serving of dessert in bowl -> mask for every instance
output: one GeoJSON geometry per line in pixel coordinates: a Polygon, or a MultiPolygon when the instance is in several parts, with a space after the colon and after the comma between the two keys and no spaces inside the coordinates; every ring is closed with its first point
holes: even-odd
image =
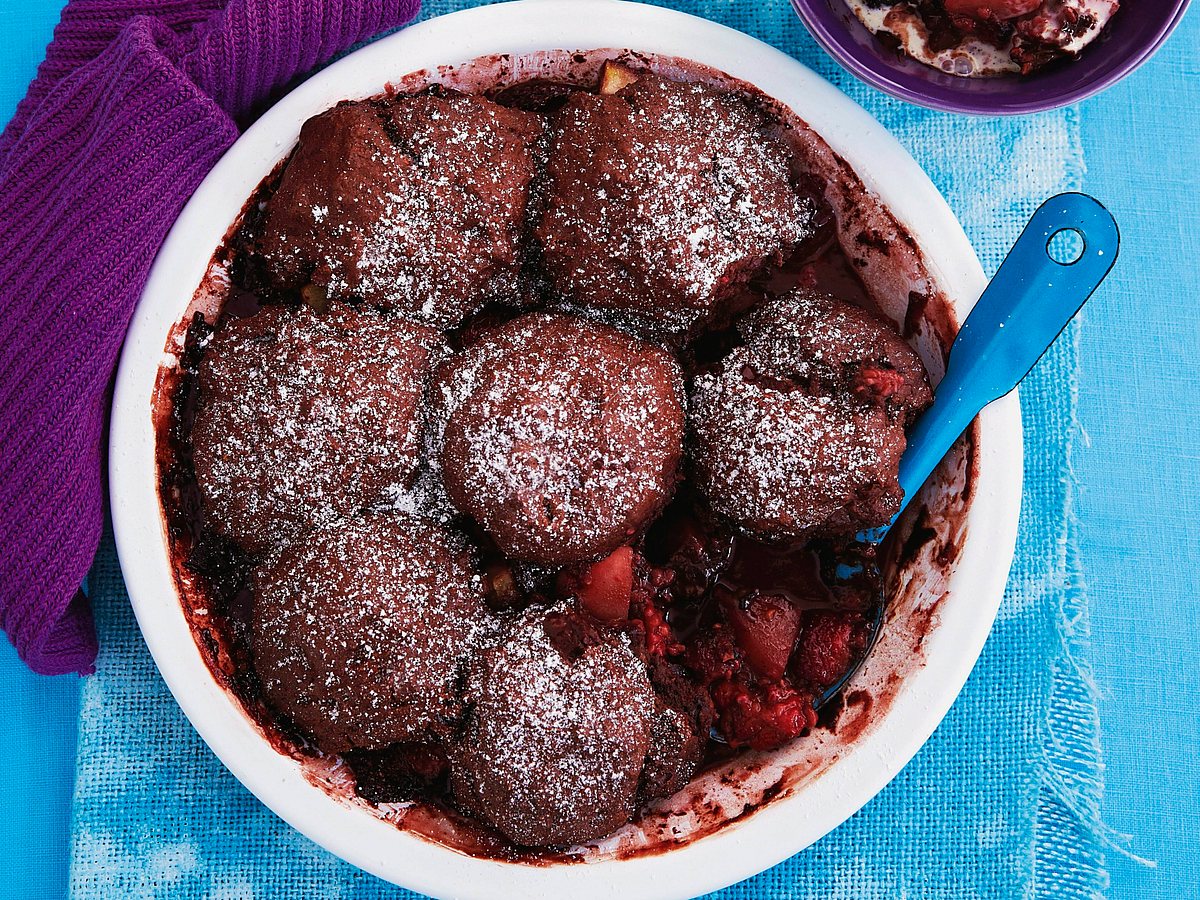
{"type": "Polygon", "coordinates": [[[883,41],[892,43],[910,57],[952,75],[967,77],[993,77],[1009,74],[1030,75],[1050,65],[1077,59],[1087,46],[1101,36],[1120,7],[1118,0],[933,0],[923,3],[888,3],[881,0],[846,0],[858,19],[883,41]]]}
{"type": "Polygon", "coordinates": [[[903,100],[936,109],[988,116],[1026,114],[1058,108],[1086,99],[1126,77],[1157,52],[1176,27],[1188,5],[1188,0],[1147,0],[1131,11],[1119,0],[792,0],[793,6],[817,42],[854,76],[903,100]]]}
{"type": "Polygon", "coordinates": [[[114,521],[123,568],[146,641],[185,712],[231,770],[289,822],[355,864],[433,895],[547,894],[685,896],[733,882],[803,848],[857,809],[916,752],[961,687],[994,617],[1012,551],[1020,484],[1020,424],[1011,402],[991,407],[951,453],[880,549],[856,536],[891,519],[902,499],[895,475],[906,428],[929,402],[957,324],[983,279],[968,245],[931,184],[870,119],[797,64],[730,30],[663,10],[596,0],[608,24],[579,25],[578,5],[539,0],[436,19],[362,50],[303,85],[254,126],[203,184],[160,255],[121,366],[112,434],[114,521]],[[696,852],[720,842],[719,861],[696,866],[696,852]]]}

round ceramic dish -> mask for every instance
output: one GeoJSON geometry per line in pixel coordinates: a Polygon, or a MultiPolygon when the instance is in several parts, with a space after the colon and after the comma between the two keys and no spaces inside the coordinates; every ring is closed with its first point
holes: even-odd
{"type": "Polygon", "coordinates": [[[930,736],[960,691],[986,639],[1000,602],[1014,548],[1022,478],[1021,425],[1015,394],[987,408],[976,425],[970,498],[958,530],[957,561],[935,596],[922,596],[919,572],[898,588],[933,624],[918,640],[920,658],[881,714],[820,771],[748,816],[709,835],[656,853],[577,864],[529,865],[470,857],[397,828],[363,808],[316,786],[297,761],[276,751],[229,693],[215,681],[198,650],[179,600],[158,500],[152,399],[169,334],[185,312],[216,248],[259,181],[288,153],[304,120],[342,99],[374,95],[409,73],[495,54],[527,54],[547,49],[626,48],[696,61],[756,86],[803,118],[855,172],[916,240],[930,274],[962,319],[986,282],[978,262],[952,212],[919,167],[879,124],[839,92],[794,60],[742,34],[686,14],[615,0],[525,0],[478,8],[425,22],[364,48],[328,68],[285,97],[240,139],[197,190],[161,249],[127,339],[114,396],[110,454],[112,512],[119,554],[132,603],[150,651],[182,709],[222,762],[271,809],[310,838],[357,866],[405,887],[440,897],[670,898],[695,896],[749,877],[801,850],[836,827],[887,784],[930,736]]]}
{"type": "Polygon", "coordinates": [[[1084,49],[1079,59],[1025,77],[965,78],[946,74],[887,48],[855,16],[844,0],[792,0],[793,6],[815,39],[847,70],[869,84],[903,100],[934,109],[981,115],[1008,115],[1032,113],[1062,107],[1094,95],[1119,81],[1151,57],[1176,27],[1190,0],[1142,0],[1118,11],[1105,33],[1084,49]]]}

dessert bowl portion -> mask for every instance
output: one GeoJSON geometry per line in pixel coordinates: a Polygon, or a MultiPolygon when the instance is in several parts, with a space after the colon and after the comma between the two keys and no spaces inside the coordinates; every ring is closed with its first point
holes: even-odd
{"type": "Polygon", "coordinates": [[[1020,115],[1054,109],[1086,99],[1116,83],[1149,59],[1172,33],[1188,6],[1188,0],[1144,0],[1134,13],[1123,12],[1111,0],[1023,0],[993,4],[974,3],[969,0],[896,2],[857,0],[792,0],[792,5],[818,43],[852,74],[877,88],[906,101],[940,110],[981,115],[1020,115]],[[1018,25],[1028,34],[1017,43],[1018,25]],[[912,53],[900,51],[900,44],[911,47],[912,53]]]}
{"type": "MultiPolygon", "coordinates": [[[[822,570],[847,558],[837,539],[810,548],[806,536],[781,547],[738,534],[725,519],[711,518],[702,490],[673,484],[661,473],[650,480],[657,497],[627,521],[625,538],[613,551],[602,541],[570,563],[546,563],[545,548],[523,552],[524,560],[492,545],[492,531],[482,509],[464,522],[461,513],[445,485],[439,438],[424,444],[414,477],[384,491],[385,502],[349,516],[358,532],[347,547],[394,533],[391,548],[410,547],[413,524],[391,525],[397,519],[466,534],[475,547],[459,591],[488,603],[477,652],[470,652],[446,704],[429,703],[446,692],[417,687],[411,717],[389,714],[403,708],[395,685],[432,684],[421,666],[400,665],[386,654],[381,662],[377,642],[445,640],[446,629],[412,628],[426,617],[386,616],[368,621],[370,638],[336,636],[356,629],[344,615],[335,627],[315,629],[320,636],[334,636],[331,653],[313,654],[285,641],[280,656],[302,664],[285,666],[294,682],[307,678],[312,685],[300,698],[263,690],[254,647],[237,636],[244,620],[252,624],[264,590],[299,623],[315,599],[350,594],[372,579],[390,580],[407,557],[405,549],[388,550],[375,567],[375,551],[350,566],[329,567],[329,548],[339,546],[344,512],[321,524],[320,540],[301,540],[299,546],[246,550],[204,523],[206,507],[201,503],[199,520],[189,524],[170,514],[163,558],[153,560],[156,578],[181,600],[172,610],[152,600],[131,556],[127,561],[131,591],[150,645],[186,710],[236,773],[290,821],[352,861],[399,882],[437,894],[460,893],[482,884],[525,893],[569,889],[586,895],[614,889],[653,893],[655,879],[689,871],[700,837],[730,848],[731,860],[678,881],[678,893],[694,893],[741,877],[799,848],[797,834],[806,843],[847,814],[907,758],[950,701],[946,677],[956,691],[981,643],[991,614],[955,604],[953,586],[976,536],[994,528],[967,529],[979,499],[997,496],[988,489],[989,454],[1003,445],[998,439],[989,444],[986,419],[950,457],[907,524],[897,529],[895,552],[879,562],[890,598],[888,626],[878,652],[855,678],[845,704],[817,723],[805,685],[827,683],[855,647],[853,589],[837,594],[822,570]],[[330,718],[357,717],[353,702],[373,695],[386,697],[387,714],[375,722],[380,706],[368,701],[361,721],[380,730],[320,741],[330,718]],[[543,759],[549,772],[559,760],[591,788],[565,795],[554,780],[536,784],[529,776],[528,759],[543,759]],[[321,670],[344,657],[372,688],[366,692],[327,682],[321,670]],[[446,777],[449,801],[427,793],[398,797],[397,784],[446,777]],[[575,711],[567,720],[591,724],[572,740],[555,745],[569,729],[548,727],[562,709],[575,711]],[[829,816],[820,797],[863,779],[869,787],[852,790],[829,816]],[[713,721],[730,752],[715,755],[705,741],[705,726],[713,721]],[[743,714],[765,698],[786,714],[743,714]],[[919,726],[896,720],[897,713],[917,702],[919,726]],[[934,655],[949,628],[957,642],[956,652],[934,655]],[[756,693],[768,685],[790,687],[795,697],[756,693]],[[688,606],[687,591],[697,589],[713,601],[688,606]],[[724,648],[699,638],[724,631],[724,648]],[[212,588],[238,587],[219,604],[212,588]],[[664,615],[674,608],[692,610],[692,618],[664,615]],[[255,573],[248,593],[241,590],[247,568],[255,573]],[[889,747],[887,766],[879,767],[878,748],[889,747]],[[679,762],[689,760],[703,765],[697,776],[679,762]],[[828,651],[833,646],[843,651],[840,664],[828,651]],[[719,548],[726,557],[706,569],[719,548]],[[970,635],[968,653],[961,653],[963,635],[970,635]],[[573,861],[592,862],[587,868],[564,865],[573,861]],[[229,551],[194,554],[197,547],[229,551]],[[736,662],[734,671],[717,664],[722,660],[736,662]],[[178,679],[188,667],[189,689],[178,679]],[[449,709],[458,702],[467,708],[464,714],[449,709]],[[391,631],[380,636],[376,627],[387,624],[391,631]],[[300,710],[319,714],[301,721],[300,710]],[[164,640],[171,640],[172,653],[164,653],[164,640]],[[600,738],[619,734],[611,745],[600,738]],[[529,750],[514,756],[514,746],[529,750]]],[[[739,79],[671,54],[619,51],[538,51],[515,46],[515,53],[478,57],[470,63],[391,76],[388,98],[420,93],[432,82],[475,95],[490,94],[500,105],[535,111],[548,102],[517,98],[546,90],[550,82],[594,91],[606,61],[616,60],[629,71],[675,83],[702,83],[718,95],[730,93],[774,122],[778,139],[792,157],[790,177],[817,215],[818,226],[802,255],[797,245],[767,253],[764,268],[728,279],[734,286],[715,312],[698,317],[700,333],[651,335],[633,323],[606,320],[609,311],[578,302],[569,315],[549,314],[551,321],[572,323],[566,334],[593,334],[597,328],[639,330],[640,336],[624,335],[626,342],[650,339],[647,361],[659,359],[657,377],[639,377],[637,386],[670,385],[672,390],[632,394],[641,404],[681,412],[673,364],[691,378],[727,358],[739,338],[716,317],[726,315],[732,323],[769,293],[785,298],[790,288],[783,282],[770,287],[763,279],[811,280],[816,287],[870,308],[880,326],[904,332],[934,379],[940,374],[941,354],[954,332],[955,310],[942,285],[969,284],[972,257],[930,266],[922,249],[928,237],[946,238],[940,247],[966,246],[948,219],[921,231],[922,213],[912,218],[921,240],[916,240],[882,201],[875,185],[869,185],[790,107],[804,104],[793,96],[779,103],[739,79]],[[655,339],[669,346],[654,350],[655,339]]],[[[206,273],[186,315],[187,298],[178,296],[135,329],[124,383],[134,384],[142,413],[131,412],[118,399],[114,437],[114,472],[128,484],[130,448],[155,456],[155,436],[166,439],[158,448],[169,515],[171,491],[186,484],[173,464],[190,434],[185,415],[174,417],[199,381],[214,321],[217,333],[280,305],[278,297],[260,296],[255,278],[272,273],[256,264],[241,269],[238,253],[222,250],[209,262],[192,260],[188,271],[206,273]],[[115,434],[133,421],[143,430],[133,444],[118,443],[115,434]],[[159,400],[148,424],[144,417],[151,386],[159,400]],[[259,310],[229,308],[233,295],[259,310]],[[256,291],[253,303],[237,292],[256,291]]],[[[630,396],[623,383],[597,379],[597,409],[571,410],[550,402],[546,416],[570,415],[568,433],[580,435],[577,447],[606,446],[621,463],[646,459],[645,444],[660,446],[661,461],[650,466],[658,473],[670,472],[675,443],[670,415],[649,417],[631,442],[625,413],[607,421],[602,414],[612,396],[619,411],[630,396]]],[[[482,310],[467,323],[430,342],[430,358],[461,359],[535,307],[567,307],[566,298],[548,282],[539,282],[540,265],[522,262],[516,296],[488,297],[482,310]]],[[[287,311],[297,316],[384,317],[397,324],[406,317],[383,301],[342,297],[344,283],[321,274],[324,284],[311,280],[285,288],[296,293],[287,311]]],[[[515,434],[525,440],[529,429],[513,426],[513,411],[488,403],[486,415],[469,415],[457,429],[458,463],[477,465],[463,450],[482,446],[518,449],[515,434]]],[[[386,69],[363,70],[360,82],[341,81],[313,94],[289,114],[287,131],[294,136],[304,119],[324,111],[346,97],[369,97],[379,92],[386,69]]],[[[860,358],[854,374],[839,389],[839,405],[878,405],[887,420],[889,399],[907,386],[905,379],[868,373],[860,358]]],[[[273,168],[292,143],[267,135],[277,151],[259,158],[250,181],[231,166],[232,185],[251,197],[250,213],[270,206],[273,168]],[[254,181],[266,177],[266,193],[256,195],[254,181]]],[[[190,238],[201,236],[214,248],[239,211],[227,205],[190,238]]],[[[602,351],[580,367],[585,407],[590,407],[592,377],[610,364],[602,351]]],[[[566,39],[578,5],[547,21],[559,30],[541,37],[550,47],[566,39]]],[[[668,13],[673,31],[698,49],[708,25],[698,22],[699,33],[687,31],[692,20],[668,13]]],[[[858,130],[868,123],[843,108],[844,118],[823,123],[836,141],[840,129],[858,130]]],[[[133,521],[117,510],[124,557],[133,521]]],[[[990,551],[1011,552],[1011,535],[1002,528],[990,551]]],[[[506,470],[512,460],[543,462],[547,446],[545,441],[529,459],[507,453],[506,470]]],[[[663,13],[636,8],[626,26],[645,27],[643,16],[663,13]]],[[[899,164],[899,171],[912,174],[911,161],[884,155],[878,161],[899,164]]],[[[280,617],[275,614],[260,631],[278,636],[280,617]]],[[[908,201],[912,207],[928,210],[930,194],[908,201]]],[[[513,7],[537,11],[539,22],[550,3],[513,7]]],[[[888,373],[897,372],[895,354],[884,353],[888,373]]],[[[751,69],[745,75],[770,82],[770,73],[751,69]]],[[[537,481],[538,491],[521,490],[517,496],[546,497],[537,481]]],[[[736,51],[738,37],[717,29],[736,51]]],[[[705,58],[717,64],[737,63],[715,54],[705,58]]],[[[496,9],[474,11],[484,19],[502,13],[496,9]]],[[[522,372],[511,360],[493,368],[522,372]]],[[[305,93],[303,87],[265,120],[305,93]]],[[[568,463],[578,463],[579,451],[561,456],[568,463]]],[[[883,506],[866,502],[863,507],[882,515],[883,506]]],[[[405,586],[402,601],[419,605],[405,586]]],[[[998,583],[984,593],[998,601],[998,583]]],[[[478,411],[480,404],[472,402],[456,408],[478,411]]],[[[179,229],[196,226],[185,214],[179,229]]],[[[476,640],[451,638],[459,648],[476,640]]],[[[627,10],[625,6],[602,4],[605,10],[627,10]]],[[[235,250],[239,232],[228,235],[235,250]]],[[[853,146],[838,147],[853,158],[853,146]]],[[[777,83],[775,97],[788,93],[777,83]]],[[[369,606],[359,599],[349,609],[369,606]]],[[[508,377],[510,390],[521,379],[508,377]]],[[[985,588],[997,579],[981,579],[985,588]]]]}
{"type": "Polygon", "coordinates": [[[885,0],[845,0],[858,19],[879,38],[915,60],[957,77],[992,77],[1015,74],[1028,76],[1049,66],[1077,59],[1087,46],[1100,37],[1120,7],[1118,0],[926,0],[917,4],[904,0],[892,4],[885,0]]]}

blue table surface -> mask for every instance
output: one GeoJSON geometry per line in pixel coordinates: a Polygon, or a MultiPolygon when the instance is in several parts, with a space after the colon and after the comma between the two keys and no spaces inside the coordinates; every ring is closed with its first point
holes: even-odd
{"type": "MultiPolygon", "coordinates": [[[[1186,639],[1200,631],[1200,378],[1200,179],[1196,167],[1200,136],[1200,14],[1192,12],[1160,53],[1133,76],[1082,106],[1082,131],[1088,169],[1084,188],[1112,208],[1123,232],[1122,256],[1112,276],[1086,309],[1081,341],[1079,416],[1087,437],[1075,454],[1082,557],[1092,603],[1092,659],[1099,688],[1106,772],[1105,818],[1115,830],[1132,835],[1131,849],[1156,863],[1153,867],[1110,853],[1111,897],[1200,897],[1200,645],[1186,639]],[[1173,653],[1162,652],[1164,634],[1173,635],[1173,653]]],[[[11,648],[0,639],[0,695],[5,698],[0,754],[6,765],[0,793],[0,899],[62,897],[66,887],[78,688],[77,678],[42,679],[25,671],[11,648]]],[[[0,4],[0,121],[7,121],[42,56],[64,0],[6,0],[0,4]]]]}

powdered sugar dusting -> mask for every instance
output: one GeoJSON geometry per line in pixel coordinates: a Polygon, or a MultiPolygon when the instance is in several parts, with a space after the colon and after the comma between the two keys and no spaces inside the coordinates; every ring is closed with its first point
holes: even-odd
{"type": "Polygon", "coordinates": [[[746,379],[742,369],[755,367],[757,360],[749,349],[740,348],[732,353],[720,373],[705,374],[695,379],[691,415],[704,489],[715,508],[752,531],[770,534],[778,530],[801,535],[826,522],[835,512],[853,503],[859,492],[872,488],[888,454],[888,422],[880,410],[852,408],[847,401],[828,396],[814,396],[798,390],[784,391],[746,379]]]}
{"type": "Polygon", "coordinates": [[[538,314],[518,318],[488,334],[441,366],[433,388],[432,454],[441,461],[447,488],[459,508],[476,518],[510,556],[542,562],[567,562],[601,554],[628,540],[658,510],[673,487],[675,470],[682,451],[682,384],[678,366],[668,354],[613,329],[571,317],[538,314]]]}
{"type": "Polygon", "coordinates": [[[814,205],[792,188],[785,145],[768,136],[765,119],[736,95],[693,83],[675,83],[644,74],[637,82],[610,96],[575,94],[554,120],[558,130],[549,149],[546,212],[536,231],[551,284],[565,307],[588,315],[600,310],[611,320],[652,337],[680,336],[717,310],[723,300],[769,258],[787,251],[813,233],[814,205]]]}
{"type": "Polygon", "coordinates": [[[298,287],[310,279],[337,297],[355,297],[401,311],[426,324],[449,328],[490,299],[513,300],[518,293],[519,244],[542,125],[534,114],[500,107],[483,99],[447,91],[341,105],[307,122],[278,190],[269,203],[262,248],[275,275],[285,286],[298,287]]]}
{"type": "MultiPolygon", "coordinates": [[[[585,649],[579,659],[567,660],[553,644],[543,624],[548,611],[534,608],[518,617],[506,631],[502,644],[482,655],[468,677],[467,697],[475,710],[460,744],[452,754],[452,784],[457,800],[506,833],[516,844],[567,844],[611,830],[632,815],[635,791],[649,743],[655,696],[644,669],[623,635],[585,649]]],[[[554,611],[570,615],[570,606],[561,603],[554,611]]]]}
{"type": "Polygon", "coordinates": [[[891,418],[905,418],[930,403],[931,394],[925,370],[918,356],[891,327],[868,312],[828,294],[800,288],[759,306],[738,324],[739,331],[765,371],[807,385],[809,390],[833,395],[858,393],[858,399],[881,403],[891,418]],[[894,373],[885,396],[862,395],[864,371],[873,370],[894,373]]]}
{"type": "Polygon", "coordinates": [[[469,545],[463,536],[392,513],[381,513],[316,530],[266,564],[255,573],[256,602],[253,629],[254,664],[271,705],[316,739],[323,750],[334,753],[354,747],[379,748],[397,741],[426,739],[451,729],[461,710],[455,683],[465,662],[488,634],[491,620],[482,602],[482,579],[474,569],[469,545]]]}
{"type": "Polygon", "coordinates": [[[249,550],[262,551],[305,524],[325,522],[376,502],[405,482],[417,464],[420,448],[419,406],[428,367],[440,352],[440,335],[428,329],[367,312],[337,309],[322,317],[305,308],[266,307],[249,318],[227,318],[213,338],[199,369],[200,403],[192,433],[197,479],[213,522],[249,550]]]}
{"type": "Polygon", "coordinates": [[[901,498],[895,472],[905,445],[903,425],[908,413],[929,403],[929,388],[917,356],[894,333],[862,311],[823,295],[800,292],[764,304],[741,327],[747,345],[734,349],[718,368],[694,378],[689,419],[700,486],[716,509],[754,533],[769,536],[801,536],[821,528],[849,533],[885,523],[901,498]]]}

